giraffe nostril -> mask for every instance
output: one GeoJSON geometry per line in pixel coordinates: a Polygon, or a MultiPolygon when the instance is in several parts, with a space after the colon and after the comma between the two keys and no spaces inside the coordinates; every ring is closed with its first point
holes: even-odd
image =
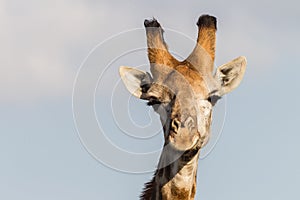
{"type": "Polygon", "coordinates": [[[176,117],[175,119],[173,119],[171,124],[171,128],[173,131],[173,132],[177,133],[181,123],[180,122],[176,117]]]}
{"type": "Polygon", "coordinates": [[[195,126],[195,125],[194,121],[192,117],[187,117],[189,118],[185,121],[184,126],[188,128],[190,132],[195,126]]]}

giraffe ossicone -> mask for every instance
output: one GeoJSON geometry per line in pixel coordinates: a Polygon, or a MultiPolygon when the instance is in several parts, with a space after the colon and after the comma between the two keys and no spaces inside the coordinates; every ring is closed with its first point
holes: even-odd
{"type": "Polygon", "coordinates": [[[148,52],[151,73],[145,72],[129,67],[120,67],[120,75],[126,87],[131,94],[138,98],[148,101],[148,105],[152,107],[160,116],[164,132],[164,145],[156,171],[152,180],[145,185],[145,189],[141,195],[141,199],[146,200],[157,200],[161,199],[166,200],[190,200],[194,199],[196,190],[196,179],[198,164],[198,160],[201,148],[208,142],[210,134],[210,128],[212,120],[212,110],[218,99],[222,96],[236,88],[240,83],[244,75],[246,67],[246,58],[242,56],[235,59],[219,67],[213,72],[215,53],[217,22],[215,17],[207,15],[203,15],[199,17],[197,24],[198,28],[198,34],[197,43],[191,54],[184,61],[179,61],[172,56],[169,52],[163,37],[163,30],[157,19],[145,20],[144,24],[146,29],[148,52]]]}

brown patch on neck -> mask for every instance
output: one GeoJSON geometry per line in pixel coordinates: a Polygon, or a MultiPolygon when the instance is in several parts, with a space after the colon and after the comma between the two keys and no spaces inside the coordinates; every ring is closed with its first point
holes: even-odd
{"type": "Polygon", "coordinates": [[[171,190],[172,200],[180,200],[189,199],[190,193],[190,191],[186,189],[181,189],[174,187],[172,187],[171,190]]]}

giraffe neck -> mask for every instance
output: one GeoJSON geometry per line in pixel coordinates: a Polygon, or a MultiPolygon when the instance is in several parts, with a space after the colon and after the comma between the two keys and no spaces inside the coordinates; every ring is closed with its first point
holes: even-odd
{"type": "Polygon", "coordinates": [[[145,189],[141,196],[141,200],[193,200],[195,195],[196,189],[196,182],[198,163],[199,153],[199,149],[191,151],[186,152],[182,155],[176,157],[176,153],[168,150],[163,150],[158,166],[158,167],[153,178],[150,182],[145,185],[145,189]],[[175,159],[173,158],[177,159],[173,162],[169,159],[175,159]]]}

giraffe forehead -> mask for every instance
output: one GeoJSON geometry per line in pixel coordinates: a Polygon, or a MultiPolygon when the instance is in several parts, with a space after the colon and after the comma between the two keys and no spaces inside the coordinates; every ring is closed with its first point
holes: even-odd
{"type": "Polygon", "coordinates": [[[203,99],[204,98],[208,95],[210,90],[209,85],[204,75],[203,75],[199,72],[185,65],[179,65],[173,70],[168,74],[164,80],[164,83],[173,90],[177,94],[188,97],[197,96],[201,95],[203,99]]]}

